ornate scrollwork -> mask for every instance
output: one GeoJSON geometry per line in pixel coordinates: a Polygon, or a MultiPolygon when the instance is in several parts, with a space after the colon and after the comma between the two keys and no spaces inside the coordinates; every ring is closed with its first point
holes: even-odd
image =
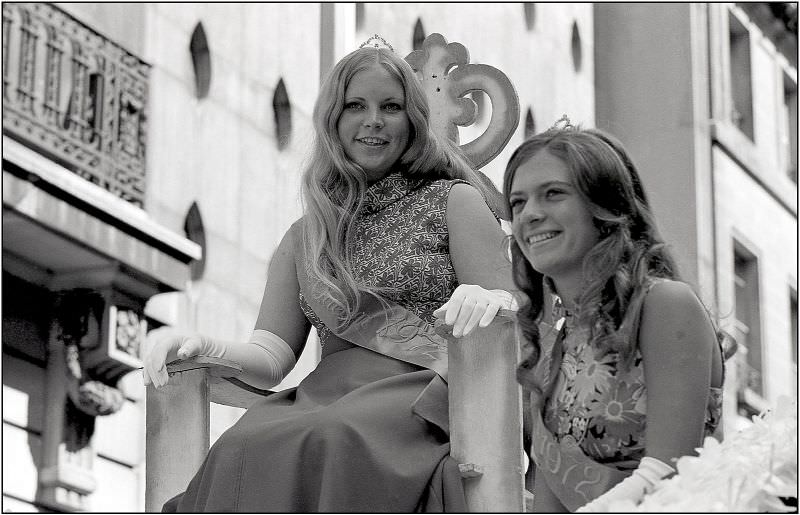
{"type": "Polygon", "coordinates": [[[461,43],[448,43],[441,34],[433,33],[424,40],[422,48],[409,54],[405,59],[420,76],[431,108],[431,126],[436,133],[459,144],[458,126],[468,126],[475,122],[476,114],[476,103],[464,96],[473,91],[483,91],[489,96],[492,106],[491,121],[482,135],[461,147],[475,168],[480,168],[499,154],[508,142],[518,125],[520,116],[518,95],[510,81],[500,70],[486,64],[469,64],[469,53],[461,43]]]}
{"type": "Polygon", "coordinates": [[[132,203],[142,206],[144,197],[146,122],[149,66],[112,41],[108,40],[50,3],[3,3],[3,132],[43,152],[78,175],[132,203]]]}
{"type": "MultiPolygon", "coordinates": [[[[100,324],[102,324],[105,305],[105,299],[99,294],[89,289],[77,289],[61,293],[56,304],[56,318],[58,322],[58,341],[65,346],[65,364],[67,372],[67,393],[72,405],[86,415],[92,417],[112,414],[118,411],[124,405],[124,395],[115,386],[103,382],[92,376],[93,372],[87,364],[91,353],[102,352],[100,324]]],[[[91,436],[91,429],[78,431],[78,433],[87,433],[91,436]]],[[[80,426],[88,425],[85,420],[80,426]]]]}
{"type": "Polygon", "coordinates": [[[135,311],[118,309],[116,320],[116,340],[115,345],[116,349],[123,352],[136,359],[139,358],[144,332],[142,329],[142,321],[139,315],[135,311]]]}

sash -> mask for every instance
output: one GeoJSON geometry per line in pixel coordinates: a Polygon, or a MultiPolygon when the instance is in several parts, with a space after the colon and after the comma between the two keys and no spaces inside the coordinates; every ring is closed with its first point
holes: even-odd
{"type": "Polygon", "coordinates": [[[542,417],[542,411],[555,386],[562,359],[565,333],[559,325],[555,327],[545,323],[540,323],[542,350],[541,358],[533,371],[536,381],[542,385],[543,396],[533,400],[532,404],[532,433],[531,454],[537,466],[536,474],[541,474],[550,489],[567,509],[572,512],[596,498],[630,475],[631,471],[624,471],[599,463],[585,455],[574,437],[567,435],[559,442],[546,426],[542,417]]]}
{"type": "Polygon", "coordinates": [[[307,302],[317,316],[336,336],[353,344],[392,358],[432,370],[447,381],[447,340],[436,332],[433,325],[421,319],[415,314],[395,303],[369,295],[364,295],[359,312],[346,327],[340,328],[337,316],[324,302],[319,296],[318,285],[311,285],[307,274],[304,247],[302,243],[302,235],[299,230],[294,236],[294,251],[298,282],[307,302]]]}

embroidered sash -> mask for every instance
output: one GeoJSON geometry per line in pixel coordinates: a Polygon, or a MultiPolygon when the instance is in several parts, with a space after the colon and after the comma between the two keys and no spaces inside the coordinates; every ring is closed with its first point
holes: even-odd
{"type": "Polygon", "coordinates": [[[542,411],[555,386],[561,363],[562,349],[565,332],[543,321],[540,325],[541,358],[532,372],[530,379],[539,384],[544,395],[534,399],[532,407],[532,433],[531,454],[537,466],[537,473],[542,475],[548,486],[566,508],[573,512],[580,507],[596,498],[627,477],[630,473],[599,463],[585,455],[574,437],[567,435],[559,442],[546,426],[542,417],[542,411]]]}
{"type": "MultiPolygon", "coordinates": [[[[447,377],[447,340],[435,332],[434,326],[421,319],[415,314],[397,304],[386,299],[379,299],[366,294],[361,302],[360,311],[346,327],[341,328],[336,315],[324,302],[320,295],[322,285],[311,285],[307,274],[304,247],[302,243],[302,231],[297,230],[294,236],[294,253],[299,284],[308,304],[319,318],[336,336],[353,344],[395,359],[433,370],[446,381],[447,377]]],[[[302,228],[302,224],[298,224],[298,229],[302,228]]]]}

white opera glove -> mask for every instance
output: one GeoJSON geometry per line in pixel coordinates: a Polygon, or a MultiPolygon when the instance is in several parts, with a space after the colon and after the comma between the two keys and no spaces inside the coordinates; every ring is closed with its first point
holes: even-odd
{"type": "Polygon", "coordinates": [[[284,340],[275,334],[265,330],[255,329],[248,343],[223,342],[203,335],[181,336],[170,336],[159,341],[144,358],[143,376],[145,385],[152,384],[157,388],[167,384],[169,379],[165,364],[176,359],[185,359],[195,356],[205,356],[231,360],[242,366],[243,371],[239,379],[251,385],[265,389],[278,384],[296,363],[294,352],[284,340]]]}
{"type": "Polygon", "coordinates": [[[449,300],[432,313],[435,317],[443,320],[444,324],[453,326],[452,334],[456,337],[461,337],[470,333],[476,326],[485,327],[490,324],[500,309],[519,310],[516,301],[511,293],[501,289],[488,290],[476,285],[461,284],[454,291],[449,300]]]}
{"type": "Polygon", "coordinates": [[[676,471],[671,466],[658,459],[650,457],[644,457],[631,475],[597,498],[576,510],[578,512],[607,512],[613,502],[626,500],[638,503],[646,494],[651,492],[657,482],[676,471]]]}

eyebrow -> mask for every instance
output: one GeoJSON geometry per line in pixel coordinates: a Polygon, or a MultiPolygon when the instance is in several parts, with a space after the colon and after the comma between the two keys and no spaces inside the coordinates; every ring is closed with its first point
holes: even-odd
{"type": "MultiPolygon", "coordinates": [[[[392,101],[401,102],[405,103],[405,99],[406,98],[402,97],[391,96],[384,99],[379,102],[387,102],[392,101]]],[[[346,96],[344,101],[351,101],[356,100],[365,101],[364,97],[356,96],[349,96],[351,97],[346,96]]]]}

